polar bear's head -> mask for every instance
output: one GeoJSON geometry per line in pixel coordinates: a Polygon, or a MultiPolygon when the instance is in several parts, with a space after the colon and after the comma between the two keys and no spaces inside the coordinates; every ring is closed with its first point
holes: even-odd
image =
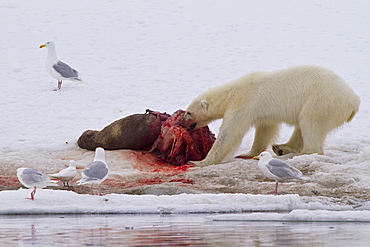
{"type": "Polygon", "coordinates": [[[209,111],[209,104],[207,100],[201,99],[203,100],[198,100],[196,99],[189,105],[180,123],[180,125],[191,130],[200,128],[205,126],[210,122],[213,120],[210,116],[209,111]]]}

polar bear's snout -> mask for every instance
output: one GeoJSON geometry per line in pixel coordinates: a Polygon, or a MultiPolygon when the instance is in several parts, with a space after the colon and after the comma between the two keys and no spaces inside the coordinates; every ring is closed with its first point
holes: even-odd
{"type": "Polygon", "coordinates": [[[196,128],[197,124],[192,117],[192,114],[191,114],[187,112],[186,112],[180,122],[179,125],[183,127],[188,129],[189,130],[194,130],[196,128]]]}

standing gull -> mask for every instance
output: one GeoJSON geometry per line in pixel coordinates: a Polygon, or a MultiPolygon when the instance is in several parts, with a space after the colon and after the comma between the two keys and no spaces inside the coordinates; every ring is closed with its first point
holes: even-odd
{"type": "Polygon", "coordinates": [[[91,185],[91,194],[93,194],[93,190],[92,187],[94,183],[99,185],[99,195],[102,195],[100,186],[103,181],[107,178],[108,174],[108,167],[105,161],[105,152],[103,148],[98,147],[96,149],[94,161],[83,169],[82,174],[82,179],[81,179],[76,182],[78,185],[90,183],[91,185]]]}
{"type": "Polygon", "coordinates": [[[69,185],[69,181],[73,179],[75,176],[77,172],[76,169],[76,163],[73,159],[72,161],[71,159],[69,167],[66,168],[57,173],[53,174],[49,174],[49,176],[60,180],[64,182],[63,183],[64,187],[72,187],[69,185]]]}
{"type": "Polygon", "coordinates": [[[302,172],[286,163],[280,160],[276,159],[273,158],[270,153],[265,151],[266,152],[262,152],[259,156],[256,156],[253,158],[259,160],[258,165],[259,168],[265,176],[276,181],[276,186],[274,191],[268,193],[274,194],[277,194],[278,188],[278,182],[285,179],[293,179],[310,180],[310,178],[302,175],[302,172]]]}
{"type": "Polygon", "coordinates": [[[51,41],[50,41],[45,44],[39,46],[39,48],[47,47],[48,49],[47,57],[46,62],[46,69],[50,76],[58,80],[58,89],[54,90],[56,91],[60,89],[61,89],[62,84],[62,80],[68,79],[72,81],[82,81],[79,75],[78,71],[72,68],[67,64],[59,60],[57,56],[55,47],[55,43],[51,41]]]}
{"type": "Polygon", "coordinates": [[[31,193],[31,198],[26,198],[29,199],[34,200],[34,196],[36,192],[36,188],[44,188],[48,186],[58,186],[56,180],[50,180],[50,178],[39,171],[35,169],[29,168],[18,168],[17,171],[17,175],[18,179],[25,187],[30,188],[34,188],[34,189],[31,193]]]}

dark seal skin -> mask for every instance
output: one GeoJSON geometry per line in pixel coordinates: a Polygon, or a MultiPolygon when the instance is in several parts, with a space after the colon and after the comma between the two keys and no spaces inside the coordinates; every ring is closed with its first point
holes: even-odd
{"type": "Polygon", "coordinates": [[[124,149],[144,150],[149,149],[160,134],[162,123],[171,115],[150,111],[152,110],[147,110],[145,114],[134,114],[113,122],[100,131],[90,130],[85,131],[79,138],[77,142],[79,147],[89,150],[94,150],[98,147],[101,147],[107,150],[124,149]]]}

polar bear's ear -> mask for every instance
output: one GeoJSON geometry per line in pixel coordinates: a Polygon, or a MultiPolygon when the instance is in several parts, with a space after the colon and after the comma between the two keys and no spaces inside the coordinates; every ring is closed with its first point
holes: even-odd
{"type": "Polygon", "coordinates": [[[209,105],[208,101],[204,100],[200,100],[202,101],[200,102],[204,112],[207,112],[208,110],[209,105]]]}

